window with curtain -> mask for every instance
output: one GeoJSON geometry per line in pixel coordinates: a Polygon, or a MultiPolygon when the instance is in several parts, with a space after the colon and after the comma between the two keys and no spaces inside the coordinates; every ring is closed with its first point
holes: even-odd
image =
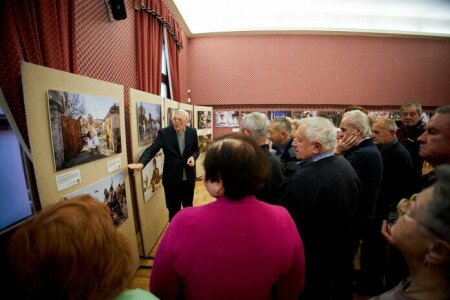
{"type": "Polygon", "coordinates": [[[162,66],[161,70],[162,74],[161,79],[161,96],[165,98],[171,98],[170,83],[169,79],[168,64],[168,58],[167,53],[168,55],[168,51],[165,40],[162,49],[162,66]]]}

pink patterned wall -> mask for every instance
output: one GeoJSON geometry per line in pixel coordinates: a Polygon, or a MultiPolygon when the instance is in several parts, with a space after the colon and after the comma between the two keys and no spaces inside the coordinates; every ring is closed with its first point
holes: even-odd
{"type": "Polygon", "coordinates": [[[187,63],[188,58],[189,44],[187,37],[183,34],[182,33],[182,38],[183,48],[179,53],[179,68],[180,90],[180,98],[181,96],[180,102],[185,103],[187,103],[188,95],[187,90],[191,88],[188,85],[188,61],[187,63]]]}
{"type": "Polygon", "coordinates": [[[115,83],[120,84],[125,86],[126,102],[128,99],[128,88],[131,87],[135,88],[137,84],[136,65],[135,19],[134,4],[134,0],[125,0],[127,12],[127,19],[119,21],[109,21],[104,1],[80,0],[76,0],[75,9],[76,31],[75,29],[78,67],[78,73],[81,75],[115,83]]]}
{"type": "Polygon", "coordinates": [[[407,100],[414,99],[425,105],[432,106],[450,104],[450,41],[429,39],[344,36],[306,35],[249,35],[247,36],[222,36],[193,38],[189,40],[188,63],[188,84],[192,91],[192,103],[196,105],[287,104],[331,104],[398,105],[407,100]]]}
{"type": "MultiPolygon", "coordinates": [[[[134,0],[125,0],[127,15],[125,20],[115,21],[117,20],[109,21],[106,7],[104,1],[80,0],[76,0],[75,7],[75,29],[78,69],[78,74],[97,79],[119,84],[124,86],[125,119],[126,131],[130,135],[129,110],[129,88],[137,88],[136,52],[134,0]]],[[[131,143],[127,143],[127,148],[128,160],[131,161],[131,143]]]]}

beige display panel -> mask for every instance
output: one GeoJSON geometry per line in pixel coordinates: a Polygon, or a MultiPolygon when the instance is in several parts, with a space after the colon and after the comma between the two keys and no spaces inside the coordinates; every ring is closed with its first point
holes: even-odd
{"type": "MultiPolygon", "coordinates": [[[[128,238],[132,247],[133,258],[132,265],[136,271],[139,264],[139,257],[133,216],[133,212],[127,166],[123,92],[123,86],[28,63],[22,62],[21,68],[24,98],[28,130],[35,174],[41,203],[43,208],[60,201],[64,197],[95,185],[109,177],[114,178],[120,173],[124,174],[123,182],[125,186],[125,192],[127,196],[126,207],[129,216],[118,226],[118,230],[128,238]],[[114,153],[109,156],[55,171],[55,157],[54,144],[52,138],[53,129],[50,129],[48,90],[68,92],[107,99],[116,99],[120,117],[115,121],[121,124],[115,128],[120,128],[120,146],[116,143],[115,147],[118,153],[114,153]],[[67,176],[69,180],[62,184],[67,176]],[[76,180],[70,182],[70,177],[76,180]]],[[[116,129],[116,138],[119,133],[116,129]]]]}
{"type": "Polygon", "coordinates": [[[213,128],[212,130],[213,122],[213,111],[212,107],[206,106],[194,106],[194,126],[197,130],[200,155],[196,162],[196,172],[197,178],[203,176],[203,163],[206,150],[212,141],[213,139],[213,128]]]}
{"type": "MultiPolygon", "coordinates": [[[[141,232],[142,241],[144,256],[147,256],[153,248],[168,222],[168,211],[165,206],[165,198],[163,186],[161,186],[155,190],[150,199],[145,199],[146,196],[144,190],[148,189],[144,185],[142,172],[135,175],[135,183],[136,197],[138,205],[138,210],[140,218],[141,232]]],[[[133,162],[138,162],[140,153],[152,144],[155,138],[154,133],[149,134],[151,137],[142,142],[142,134],[138,131],[143,129],[139,123],[143,123],[143,116],[147,122],[149,118],[155,118],[154,112],[152,117],[149,117],[150,110],[160,106],[161,121],[160,128],[164,124],[163,120],[164,112],[163,98],[158,96],[130,88],[130,115],[131,137],[132,152],[133,162]],[[139,110],[145,110],[144,117],[139,110]]]]}

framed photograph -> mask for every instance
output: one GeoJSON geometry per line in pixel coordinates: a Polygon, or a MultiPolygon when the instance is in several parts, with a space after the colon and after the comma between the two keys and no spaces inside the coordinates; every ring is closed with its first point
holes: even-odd
{"type": "Polygon", "coordinates": [[[53,154],[55,170],[58,171],[114,155],[121,152],[120,117],[119,105],[117,100],[95,96],[64,91],[48,90],[47,96],[53,154]]]}
{"type": "Polygon", "coordinates": [[[293,111],[292,114],[292,118],[297,119],[301,119],[303,118],[317,116],[317,111],[311,111],[306,110],[302,111],[293,111]]]}
{"type": "Polygon", "coordinates": [[[318,114],[319,117],[323,117],[328,119],[332,122],[335,127],[339,127],[342,117],[343,113],[340,111],[335,111],[329,110],[331,111],[319,111],[318,114]]]}
{"type": "MultiPolygon", "coordinates": [[[[162,186],[162,180],[164,160],[164,155],[161,149],[155,156],[144,168],[141,172],[142,178],[143,189],[144,199],[144,203],[148,202],[152,197],[155,192],[162,186]]],[[[145,148],[140,151],[140,156],[145,150],[145,148]]]]}
{"type": "Polygon", "coordinates": [[[109,207],[111,216],[115,225],[121,225],[128,217],[128,215],[125,182],[125,172],[123,171],[117,173],[69,194],[64,196],[64,200],[84,194],[88,194],[100,201],[106,203],[109,207]]]}
{"type": "Polygon", "coordinates": [[[200,129],[207,129],[212,127],[211,124],[212,112],[210,111],[197,111],[197,128],[200,129]]]}
{"type": "Polygon", "coordinates": [[[141,146],[153,143],[162,125],[161,108],[161,104],[156,104],[144,102],[137,102],[136,105],[137,112],[138,134],[138,145],[141,146]]]}
{"type": "Polygon", "coordinates": [[[199,135],[198,138],[198,146],[200,153],[206,152],[206,151],[211,143],[212,145],[212,134],[208,134],[204,135],[199,135]]]}
{"type": "Polygon", "coordinates": [[[391,112],[389,111],[369,111],[368,114],[368,116],[373,118],[374,121],[376,121],[381,118],[391,118],[391,112]]]}
{"type": "Polygon", "coordinates": [[[237,111],[216,111],[215,113],[215,117],[216,127],[239,127],[239,112],[237,111]]]}
{"type": "Polygon", "coordinates": [[[291,117],[291,111],[269,111],[268,114],[269,120],[271,120],[275,118],[284,117],[291,117]]]}

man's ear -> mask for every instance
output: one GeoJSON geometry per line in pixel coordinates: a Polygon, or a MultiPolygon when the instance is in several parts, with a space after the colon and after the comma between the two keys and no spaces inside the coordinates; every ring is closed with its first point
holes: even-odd
{"type": "Polygon", "coordinates": [[[429,264],[434,265],[439,264],[443,264],[447,263],[450,259],[450,247],[449,243],[447,243],[444,241],[439,239],[430,245],[427,253],[425,259],[429,264]]]}
{"type": "Polygon", "coordinates": [[[319,141],[315,141],[314,143],[313,141],[313,150],[315,154],[317,154],[321,152],[322,152],[323,146],[319,141]]]}
{"type": "Polygon", "coordinates": [[[355,129],[359,136],[361,134],[363,129],[360,127],[359,127],[355,128],[355,129]]]}

